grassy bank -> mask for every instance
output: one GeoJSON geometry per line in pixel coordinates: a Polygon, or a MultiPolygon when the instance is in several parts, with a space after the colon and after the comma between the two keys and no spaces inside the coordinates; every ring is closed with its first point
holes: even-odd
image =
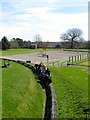
{"type": "Polygon", "coordinates": [[[3,118],[42,118],[44,110],[44,102],[45,96],[44,92],[41,87],[37,82],[37,81],[31,71],[31,70],[19,64],[12,62],[10,62],[10,68],[3,68],[2,71],[2,88],[3,86],[2,93],[2,101],[3,107],[2,114],[3,118]]]}
{"type": "Polygon", "coordinates": [[[44,51],[44,53],[48,51],[56,51],[58,49],[46,49],[46,51],[42,49],[10,49],[6,50],[3,50],[2,53],[3,56],[10,55],[21,54],[25,54],[29,53],[30,55],[30,53],[39,52],[43,53],[44,51]]]}
{"type": "Polygon", "coordinates": [[[53,83],[55,90],[56,94],[57,106],[57,118],[86,118],[86,116],[83,111],[86,108],[88,108],[88,70],[86,69],[75,68],[69,67],[50,67],[51,71],[53,83]]]}

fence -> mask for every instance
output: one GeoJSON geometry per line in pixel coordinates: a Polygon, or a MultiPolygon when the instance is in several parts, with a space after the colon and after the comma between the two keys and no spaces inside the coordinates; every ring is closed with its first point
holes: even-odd
{"type": "Polygon", "coordinates": [[[53,61],[48,63],[49,66],[54,66],[52,67],[57,66],[62,66],[62,62],[63,64],[64,65],[68,64],[67,63],[67,61],[64,61],[64,63],[62,59],[62,61],[57,60],[59,61],[53,61]]]}
{"type": "Polygon", "coordinates": [[[72,63],[78,62],[82,60],[88,59],[89,58],[89,54],[82,54],[80,55],[72,56],[68,58],[67,63],[67,65],[74,64],[72,63]]]}
{"type": "Polygon", "coordinates": [[[68,60],[63,61],[65,60],[61,61],[57,61],[49,62],[48,64],[51,66],[65,66],[70,65],[76,62],[87,59],[89,58],[89,54],[79,54],[81,55],[72,56],[68,58],[68,60]]]}

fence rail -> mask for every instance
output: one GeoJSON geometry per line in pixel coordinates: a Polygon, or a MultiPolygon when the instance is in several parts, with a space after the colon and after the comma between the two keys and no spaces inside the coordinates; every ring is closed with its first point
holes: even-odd
{"type": "Polygon", "coordinates": [[[54,67],[55,66],[66,66],[74,63],[82,60],[88,59],[90,57],[89,54],[79,54],[81,55],[71,56],[68,58],[66,59],[68,60],[63,61],[65,60],[61,61],[57,60],[59,61],[53,61],[48,63],[49,65],[54,67]]]}
{"type": "Polygon", "coordinates": [[[80,62],[78,61],[84,60],[89,58],[89,54],[82,54],[80,55],[72,56],[68,58],[67,63],[67,65],[72,64],[76,62],[80,62]]]}

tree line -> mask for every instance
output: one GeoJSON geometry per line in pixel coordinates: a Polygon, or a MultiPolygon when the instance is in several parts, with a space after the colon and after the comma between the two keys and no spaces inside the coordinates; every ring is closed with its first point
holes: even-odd
{"type": "MultiPolygon", "coordinates": [[[[35,48],[35,43],[37,46],[37,48],[41,48],[46,49],[48,45],[48,42],[44,43],[38,38],[41,36],[38,36],[39,37],[34,39],[36,40],[33,42],[32,42],[29,40],[27,41],[20,38],[13,38],[10,40],[9,41],[5,35],[1,40],[0,43],[0,49],[4,50],[11,49],[25,48],[32,48],[30,49],[35,48]]],[[[36,37],[38,37],[36,36],[34,36],[36,37]]]]}
{"type": "MultiPolygon", "coordinates": [[[[55,47],[58,48],[72,48],[70,49],[77,48],[86,48],[90,49],[90,41],[85,41],[82,36],[83,34],[82,30],[81,30],[77,28],[71,28],[73,29],[69,29],[64,33],[60,35],[60,40],[62,40],[59,45],[58,43],[55,47]]],[[[9,41],[5,35],[1,40],[0,43],[0,49],[4,50],[8,49],[25,48],[32,48],[32,42],[29,40],[27,41],[20,38],[13,38],[10,40],[9,41]]],[[[42,42],[42,38],[41,38],[40,34],[36,34],[34,37],[34,43],[37,44],[37,48],[42,48],[47,49],[45,48],[49,47],[49,42],[42,42]]]]}
{"type": "Polygon", "coordinates": [[[10,40],[9,41],[5,35],[1,40],[0,43],[0,47],[2,50],[11,49],[24,48],[30,48],[31,42],[32,41],[24,41],[23,39],[19,38],[13,38],[10,40]]]}

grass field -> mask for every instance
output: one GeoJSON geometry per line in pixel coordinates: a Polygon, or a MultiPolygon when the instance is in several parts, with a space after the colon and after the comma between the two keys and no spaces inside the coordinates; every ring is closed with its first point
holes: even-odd
{"type": "Polygon", "coordinates": [[[73,65],[79,66],[83,66],[90,67],[90,60],[88,59],[79,61],[73,63],[73,65]]]}
{"type": "Polygon", "coordinates": [[[54,51],[58,49],[46,49],[46,51],[42,49],[9,49],[7,50],[3,50],[2,53],[3,56],[10,55],[21,54],[32,53],[37,52],[41,52],[54,51]]]}
{"type": "Polygon", "coordinates": [[[2,88],[3,86],[2,93],[2,103],[3,107],[2,114],[3,118],[42,118],[44,111],[44,102],[45,96],[44,92],[41,87],[37,82],[37,81],[34,76],[30,69],[27,68],[17,63],[11,62],[10,63],[10,68],[2,68],[2,88]]]}
{"type": "Polygon", "coordinates": [[[90,49],[64,49],[64,50],[68,51],[72,51],[85,52],[90,52],[90,49]]]}
{"type": "Polygon", "coordinates": [[[84,66],[90,67],[90,61],[84,61],[86,62],[82,62],[77,65],[84,66]]]}
{"type": "Polygon", "coordinates": [[[88,70],[86,69],[77,68],[69,67],[53,67],[49,68],[51,69],[52,78],[54,87],[56,93],[57,107],[57,118],[85,118],[86,116],[83,111],[86,108],[88,108],[88,70]]]}

